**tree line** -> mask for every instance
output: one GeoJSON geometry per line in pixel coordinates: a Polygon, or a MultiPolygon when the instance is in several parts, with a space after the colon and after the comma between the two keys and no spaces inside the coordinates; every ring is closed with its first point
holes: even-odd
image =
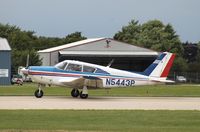
{"type": "Polygon", "coordinates": [[[163,24],[161,21],[157,20],[151,20],[145,23],[141,24],[137,21],[136,20],[132,20],[132,21],[128,23],[128,25],[121,27],[123,28],[114,35],[114,39],[118,40],[132,44],[147,48],[160,52],[166,51],[171,52],[176,54],[176,57],[171,71],[180,72],[200,72],[200,42],[196,44],[191,43],[187,42],[181,42],[179,37],[176,33],[172,25],[170,24],[163,24]]]}
{"type": "MultiPolygon", "coordinates": [[[[176,58],[173,67],[172,71],[176,71],[181,72],[185,71],[188,72],[200,72],[200,43],[196,44],[192,44],[188,42],[181,43],[179,36],[176,33],[172,25],[170,24],[164,24],[158,20],[151,20],[145,23],[141,24],[135,20],[131,20],[127,25],[122,27],[118,32],[114,34],[113,38],[120,41],[151,49],[159,52],[164,51],[168,51],[176,54],[176,58]]],[[[7,39],[12,49],[12,72],[17,72],[18,66],[26,66],[26,58],[29,53],[30,59],[29,65],[41,65],[41,61],[36,51],[44,49],[82,40],[87,38],[80,33],[82,32],[75,32],[68,35],[62,38],[58,37],[51,37],[37,36],[34,31],[25,31],[16,26],[11,25],[7,24],[0,24],[0,37],[7,39]]]]}
{"type": "Polygon", "coordinates": [[[7,39],[12,49],[12,74],[17,73],[17,70],[19,66],[26,66],[26,61],[28,53],[30,57],[29,64],[30,65],[41,65],[41,59],[40,61],[39,56],[37,53],[38,50],[40,50],[57,46],[69,43],[74,42],[81,40],[86,39],[86,37],[82,36],[81,32],[75,32],[65,36],[66,37],[61,38],[57,37],[51,37],[37,36],[34,31],[24,31],[18,27],[7,24],[1,24],[0,22],[0,37],[5,38],[7,39]]]}

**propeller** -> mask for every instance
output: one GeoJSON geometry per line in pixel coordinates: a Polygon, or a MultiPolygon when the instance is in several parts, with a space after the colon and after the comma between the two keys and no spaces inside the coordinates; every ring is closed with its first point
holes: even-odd
{"type": "Polygon", "coordinates": [[[21,71],[26,77],[28,74],[29,61],[29,53],[27,56],[26,63],[26,67],[22,68],[21,71]]]}

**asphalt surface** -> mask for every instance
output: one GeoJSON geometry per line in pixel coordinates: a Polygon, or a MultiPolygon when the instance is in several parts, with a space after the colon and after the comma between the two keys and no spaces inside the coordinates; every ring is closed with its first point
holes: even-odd
{"type": "Polygon", "coordinates": [[[36,98],[33,96],[0,96],[0,109],[64,109],[85,110],[138,110],[200,110],[200,98],[192,97],[91,97],[87,99],[74,98],[70,97],[60,96],[45,96],[42,98],[36,98]]]}

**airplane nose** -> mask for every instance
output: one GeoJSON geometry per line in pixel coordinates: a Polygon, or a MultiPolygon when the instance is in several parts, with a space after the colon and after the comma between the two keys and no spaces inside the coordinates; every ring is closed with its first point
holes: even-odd
{"type": "Polygon", "coordinates": [[[28,68],[22,68],[21,71],[24,75],[28,75],[28,68]]]}

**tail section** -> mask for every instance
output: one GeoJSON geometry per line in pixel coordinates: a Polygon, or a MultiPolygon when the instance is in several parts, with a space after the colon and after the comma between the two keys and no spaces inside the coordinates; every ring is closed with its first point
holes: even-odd
{"type": "Polygon", "coordinates": [[[151,77],[162,78],[160,77],[165,78],[168,76],[168,75],[174,60],[175,56],[175,54],[167,52],[162,52],[164,53],[160,54],[156,60],[143,72],[143,74],[151,77]]]}

